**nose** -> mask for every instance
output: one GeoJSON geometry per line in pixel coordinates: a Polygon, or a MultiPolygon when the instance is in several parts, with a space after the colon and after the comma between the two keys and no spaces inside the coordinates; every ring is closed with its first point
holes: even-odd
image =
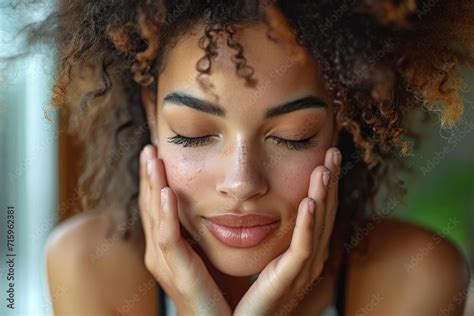
{"type": "Polygon", "coordinates": [[[222,158],[224,174],[216,184],[216,189],[220,194],[234,199],[243,201],[263,195],[268,191],[268,183],[264,169],[259,163],[263,158],[257,148],[253,147],[250,141],[244,139],[240,139],[234,148],[226,151],[227,153],[222,158]]]}

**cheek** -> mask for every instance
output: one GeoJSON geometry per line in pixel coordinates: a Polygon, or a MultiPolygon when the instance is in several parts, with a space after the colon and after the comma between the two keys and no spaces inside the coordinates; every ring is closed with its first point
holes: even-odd
{"type": "Polygon", "coordinates": [[[165,167],[168,184],[176,193],[178,198],[178,202],[181,209],[189,209],[190,206],[196,205],[194,200],[196,197],[203,196],[199,189],[205,187],[204,183],[205,183],[204,175],[206,174],[204,162],[205,160],[195,155],[191,155],[186,153],[181,150],[177,150],[171,146],[164,146],[161,154],[165,167]]]}
{"type": "Polygon", "coordinates": [[[275,160],[272,169],[268,173],[275,195],[281,199],[284,204],[288,205],[289,210],[296,213],[298,206],[302,199],[308,195],[308,192],[311,174],[315,167],[324,164],[325,149],[319,148],[310,152],[312,153],[297,155],[289,155],[277,160],[275,160]]]}

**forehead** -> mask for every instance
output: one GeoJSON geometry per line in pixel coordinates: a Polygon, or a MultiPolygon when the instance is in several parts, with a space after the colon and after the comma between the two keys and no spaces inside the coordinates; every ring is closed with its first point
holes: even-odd
{"type": "Polygon", "coordinates": [[[236,67],[233,56],[239,51],[226,45],[227,35],[223,32],[217,39],[217,49],[218,55],[212,59],[210,75],[206,79],[214,85],[212,92],[206,91],[201,88],[196,78],[199,73],[196,69],[197,62],[206,54],[197,44],[204,33],[204,25],[196,25],[192,31],[184,35],[168,53],[165,63],[165,68],[160,75],[158,88],[159,104],[166,93],[178,90],[227,106],[238,102],[240,107],[245,109],[246,104],[253,107],[267,104],[276,103],[310,93],[316,94],[329,104],[328,96],[324,89],[317,60],[304,48],[297,44],[292,31],[286,22],[285,18],[276,11],[269,10],[272,29],[271,34],[278,42],[273,41],[267,37],[268,26],[262,23],[249,27],[237,27],[234,38],[241,46],[246,65],[252,67],[254,71],[252,77],[258,81],[256,87],[246,87],[244,79],[236,74],[236,67]]]}

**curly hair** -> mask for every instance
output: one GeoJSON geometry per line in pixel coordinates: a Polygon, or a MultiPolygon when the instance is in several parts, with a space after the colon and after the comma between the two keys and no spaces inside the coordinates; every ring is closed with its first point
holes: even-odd
{"type": "Polygon", "coordinates": [[[57,71],[51,106],[66,109],[70,114],[69,131],[77,136],[85,145],[84,168],[78,184],[83,209],[101,209],[108,206],[127,223],[121,233],[127,240],[139,222],[129,220],[137,214],[138,180],[138,157],[140,149],[151,140],[140,93],[142,87],[149,86],[155,91],[167,54],[175,41],[188,32],[198,23],[203,23],[205,28],[199,43],[204,55],[195,66],[200,74],[208,74],[217,53],[216,38],[221,32],[227,36],[227,45],[235,51],[232,60],[235,64],[236,75],[243,78],[249,86],[256,86],[252,66],[247,64],[243,49],[234,36],[237,26],[250,26],[262,23],[267,26],[267,38],[274,40],[266,8],[271,5],[281,11],[294,34],[298,44],[306,48],[320,63],[325,86],[332,95],[336,118],[343,128],[337,141],[343,158],[339,187],[340,200],[333,237],[339,242],[331,241],[332,252],[346,241],[367,215],[380,213],[381,207],[375,202],[377,194],[385,184],[389,193],[402,197],[406,193],[401,180],[394,176],[394,171],[409,170],[402,158],[418,148],[420,138],[411,127],[422,124],[430,112],[437,112],[441,128],[451,128],[462,115],[464,106],[460,94],[463,82],[459,66],[472,65],[474,57],[474,2],[458,0],[359,0],[281,1],[167,0],[108,1],[64,0],[46,20],[29,28],[29,43],[39,42],[46,34],[40,30],[51,30],[58,55],[57,71]],[[409,118],[416,112],[424,114],[414,120],[409,118]]]}

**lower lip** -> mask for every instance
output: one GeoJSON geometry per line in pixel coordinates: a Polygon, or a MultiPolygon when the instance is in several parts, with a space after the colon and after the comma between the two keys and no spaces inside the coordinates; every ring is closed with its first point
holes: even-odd
{"type": "Polygon", "coordinates": [[[279,221],[267,225],[248,227],[232,227],[220,225],[207,219],[204,219],[205,225],[216,238],[223,243],[229,246],[233,247],[244,248],[251,247],[255,246],[259,244],[279,226],[279,221]]]}

